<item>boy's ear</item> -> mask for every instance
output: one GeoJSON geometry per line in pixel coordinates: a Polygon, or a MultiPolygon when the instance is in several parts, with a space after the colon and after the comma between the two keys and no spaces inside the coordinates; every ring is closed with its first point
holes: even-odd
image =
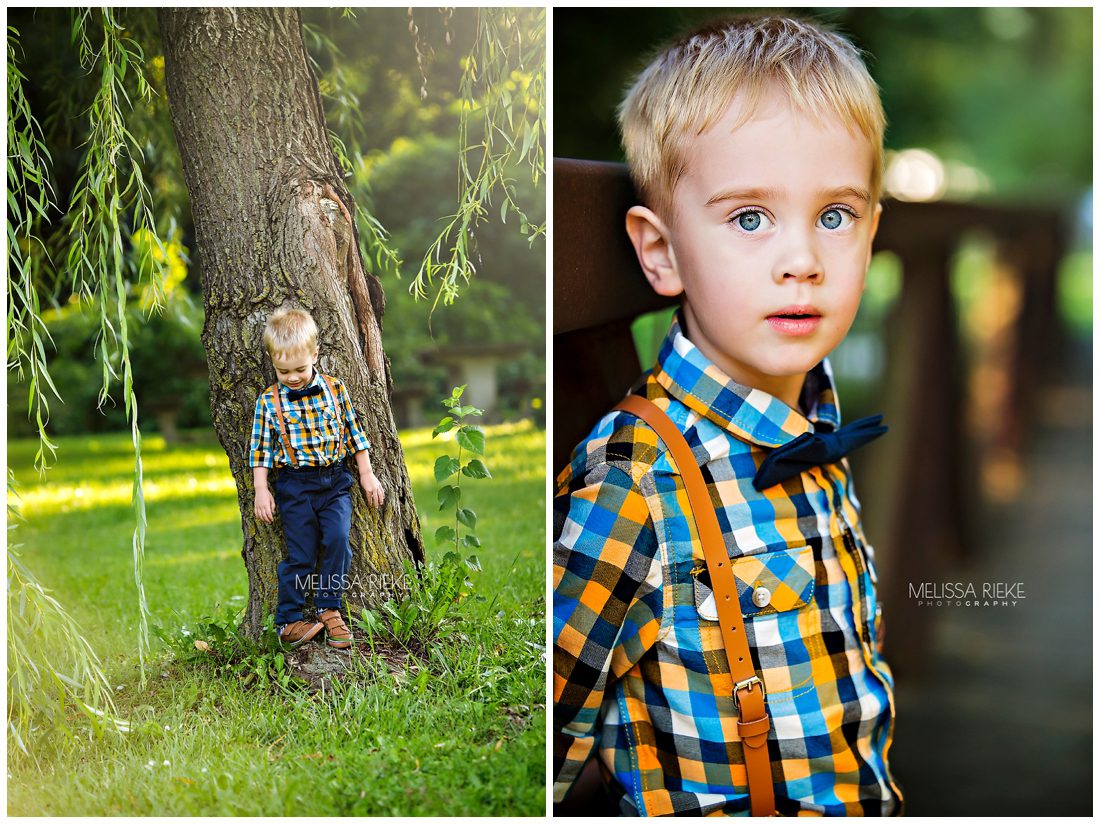
{"type": "Polygon", "coordinates": [[[656,293],[667,296],[675,296],[683,293],[683,287],[678,274],[673,251],[670,244],[670,235],[668,229],[661,219],[651,210],[643,206],[635,205],[628,210],[626,216],[626,230],[635,249],[637,257],[644,274],[656,293]]]}

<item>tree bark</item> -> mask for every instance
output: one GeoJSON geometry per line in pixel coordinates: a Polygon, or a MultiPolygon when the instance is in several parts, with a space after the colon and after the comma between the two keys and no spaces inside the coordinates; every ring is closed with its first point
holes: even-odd
{"type": "Polygon", "coordinates": [[[268,526],[254,517],[254,489],[248,457],[254,401],[276,378],[261,337],[267,315],[285,303],[311,311],[320,329],[320,370],[344,380],[372,444],[371,461],[387,495],[381,510],[367,507],[360,491],[355,492],[352,531],[353,559],[348,597],[353,604],[378,603],[403,583],[403,559],[423,559],[421,531],[389,401],[392,387],[381,341],[382,291],[377,279],[365,271],[359,253],[352,200],[343,185],[329,143],[316,77],[309,66],[297,10],[286,8],[164,8],[157,13],[164,44],[167,93],[195,226],[206,316],[202,338],[209,361],[213,423],[236,479],[244,538],[242,553],[250,584],[245,629],[255,637],[277,600],[276,568],[285,553],[280,521],[268,526]]]}

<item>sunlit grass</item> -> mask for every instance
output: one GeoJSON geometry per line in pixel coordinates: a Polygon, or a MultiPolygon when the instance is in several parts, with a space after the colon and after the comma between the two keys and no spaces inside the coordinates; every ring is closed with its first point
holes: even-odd
{"type": "MultiPolygon", "coordinates": [[[[183,669],[162,680],[163,650],[144,691],[137,684],[136,599],[132,574],[132,458],[126,434],[61,438],[58,464],[42,479],[33,470],[34,441],[9,442],[9,463],[19,483],[23,523],[15,532],[25,563],[78,620],[117,691],[120,712],[138,721],[156,721],[143,734],[57,752],[44,773],[9,759],[9,814],[339,815],[344,814],[542,814],[544,799],[544,665],[540,660],[545,572],[544,467],[545,433],[527,422],[487,427],[487,462],[492,480],[463,480],[463,501],[478,513],[480,573],[474,590],[487,600],[470,605],[470,660],[462,680],[449,687],[444,679],[423,694],[409,692],[389,680],[365,686],[341,715],[310,702],[287,704],[202,671],[183,669]],[[515,678],[483,667],[478,631],[508,636],[532,666],[515,678]],[[531,718],[521,729],[507,721],[500,704],[522,704],[531,718]]],[[[225,454],[212,434],[194,433],[187,442],[169,447],[157,436],[143,440],[147,517],[145,582],[153,623],[174,631],[228,605],[242,607],[247,594],[237,493],[225,454]]],[[[432,468],[437,454],[457,452],[457,443],[431,438],[429,428],[400,433],[429,558],[440,558],[448,549],[430,540],[440,522],[432,468]]]]}
{"type": "MultiPolygon", "coordinates": [[[[22,496],[26,507],[39,516],[107,506],[130,506],[133,489],[132,480],[127,483],[101,483],[84,481],[74,484],[52,483],[28,492],[22,496]]],[[[167,480],[157,480],[146,476],[144,482],[144,493],[147,506],[157,502],[232,492],[237,488],[231,477],[214,477],[201,480],[193,475],[179,475],[167,480]]]]}
{"type": "MultiPolygon", "coordinates": [[[[60,462],[42,479],[32,469],[34,442],[14,441],[9,444],[9,462],[20,486],[21,512],[28,524],[19,531],[28,566],[62,594],[70,587],[77,601],[82,601],[80,580],[98,581],[115,603],[125,603],[133,584],[130,569],[132,468],[127,437],[98,435],[61,439],[60,462]]],[[[241,539],[236,487],[225,454],[212,436],[170,447],[155,435],[143,441],[146,503],[148,508],[147,563],[151,569],[183,564],[178,559],[170,564],[164,553],[187,558],[196,554],[185,546],[201,542],[200,556],[219,563],[210,568],[198,567],[195,579],[165,580],[151,571],[145,585],[154,617],[166,622],[169,610],[193,616],[209,613],[224,595],[246,593],[246,576],[238,555],[241,539]]],[[[486,463],[495,477],[487,481],[463,480],[464,501],[479,514],[478,533],[483,545],[477,552],[485,569],[484,586],[491,591],[504,586],[501,579],[517,557],[540,563],[520,565],[520,576],[540,579],[544,572],[544,433],[526,421],[488,427],[486,463]]],[[[435,504],[434,459],[443,452],[458,453],[454,439],[432,438],[430,427],[400,434],[429,557],[439,556],[447,549],[431,542],[435,529],[444,522],[435,504]]],[[[92,614],[78,616],[95,630],[101,628],[101,619],[92,614]]],[[[130,617],[123,617],[117,635],[131,632],[130,617]]],[[[123,653],[131,642],[106,644],[123,653]]],[[[117,628],[119,619],[112,617],[109,623],[117,628]]]]}

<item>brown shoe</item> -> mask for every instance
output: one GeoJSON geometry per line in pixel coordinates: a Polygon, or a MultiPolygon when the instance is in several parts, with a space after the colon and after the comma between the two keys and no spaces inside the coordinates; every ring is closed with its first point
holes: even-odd
{"type": "Polygon", "coordinates": [[[315,637],[325,626],[320,622],[296,621],[284,626],[279,634],[280,641],[291,649],[295,648],[315,637]]]}
{"type": "Polygon", "coordinates": [[[351,646],[353,638],[339,611],[335,609],[329,609],[319,614],[319,618],[324,624],[327,637],[327,644],[331,647],[339,649],[345,649],[351,646]]]}

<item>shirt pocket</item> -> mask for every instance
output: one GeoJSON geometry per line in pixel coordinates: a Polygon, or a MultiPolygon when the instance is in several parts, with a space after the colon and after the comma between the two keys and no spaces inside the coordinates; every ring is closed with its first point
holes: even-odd
{"type": "Polygon", "coordinates": [[[324,440],[328,442],[336,442],[340,436],[339,423],[336,412],[328,404],[319,415],[320,424],[324,440]]]}
{"type": "MultiPolygon", "coordinates": [[[[815,563],[812,546],[805,546],[735,558],[730,561],[747,636],[757,669],[764,681],[769,704],[789,701],[813,688],[813,668],[807,640],[814,631],[816,608],[814,600],[815,580],[815,563]]],[[[695,603],[702,632],[710,635],[710,643],[724,649],[717,620],[717,612],[708,572],[705,566],[694,574],[695,603]]]]}

